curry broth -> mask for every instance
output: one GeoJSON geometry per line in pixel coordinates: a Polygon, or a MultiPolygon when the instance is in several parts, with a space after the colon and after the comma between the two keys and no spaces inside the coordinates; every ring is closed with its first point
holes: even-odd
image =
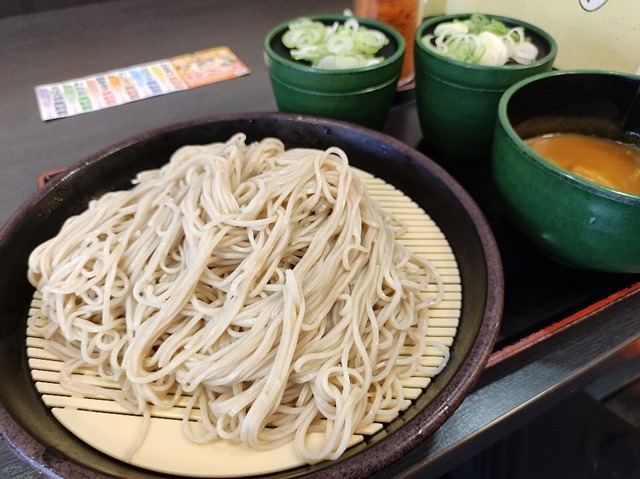
{"type": "Polygon", "coordinates": [[[560,133],[533,137],[525,141],[534,151],[556,165],[574,174],[607,187],[635,195],[640,195],[640,149],[615,141],[581,134],[567,133],[560,133]]]}

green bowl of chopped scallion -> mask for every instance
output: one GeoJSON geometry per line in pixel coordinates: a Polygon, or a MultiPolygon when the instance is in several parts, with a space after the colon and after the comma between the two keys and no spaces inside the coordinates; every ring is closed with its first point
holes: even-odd
{"type": "Polygon", "coordinates": [[[314,115],[348,121],[375,129],[383,127],[396,91],[406,45],[401,35],[391,27],[375,20],[338,15],[322,15],[297,18],[279,25],[268,33],[264,41],[264,54],[276,102],[280,111],[314,115]]]}
{"type": "Polygon", "coordinates": [[[425,143],[435,151],[456,159],[468,159],[489,158],[499,101],[505,90],[515,83],[530,76],[551,70],[557,54],[557,45],[553,38],[541,28],[520,20],[483,14],[457,14],[429,18],[418,27],[414,40],[414,52],[416,75],[416,98],[419,120],[425,143]]]}

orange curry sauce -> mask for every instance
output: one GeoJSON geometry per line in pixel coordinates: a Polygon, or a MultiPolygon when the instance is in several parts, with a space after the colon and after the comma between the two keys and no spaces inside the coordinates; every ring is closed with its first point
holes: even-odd
{"type": "Polygon", "coordinates": [[[630,145],[607,139],[579,134],[567,133],[538,136],[524,141],[537,153],[558,166],[577,175],[610,188],[635,195],[640,195],[640,149],[630,145]]]}

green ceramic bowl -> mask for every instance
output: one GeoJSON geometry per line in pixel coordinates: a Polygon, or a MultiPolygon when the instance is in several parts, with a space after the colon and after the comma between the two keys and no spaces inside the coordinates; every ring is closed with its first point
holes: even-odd
{"type": "Polygon", "coordinates": [[[505,90],[519,80],[551,69],[557,53],[556,43],[551,36],[536,26],[514,19],[489,15],[487,17],[499,20],[509,26],[519,25],[524,27],[527,35],[539,50],[538,59],[529,65],[512,64],[498,67],[470,64],[448,58],[427,47],[422,40],[425,35],[431,34],[438,24],[456,19],[468,19],[471,14],[457,14],[429,18],[418,27],[414,40],[416,97],[420,126],[426,143],[435,151],[453,158],[468,159],[489,157],[496,119],[498,103],[505,90]]]}
{"type": "MultiPolygon", "coordinates": [[[[602,271],[640,273],[640,197],[616,191],[581,178],[551,164],[528,147],[522,140],[540,134],[569,132],[589,134],[630,142],[640,140],[640,121],[628,129],[623,124],[640,86],[640,77],[617,73],[590,71],[563,71],[543,74],[521,81],[507,90],[499,104],[499,121],[496,127],[492,156],[492,170],[505,212],[519,230],[548,255],[564,263],[581,268],[602,271]]],[[[638,112],[630,116],[638,119],[638,112]]]]}
{"type": "MultiPolygon", "coordinates": [[[[268,33],[264,41],[265,59],[278,109],[283,112],[298,113],[327,117],[351,122],[375,129],[381,129],[385,123],[396,89],[402,66],[405,44],[403,37],[391,27],[377,21],[368,19],[358,19],[363,26],[384,32],[391,42],[378,53],[386,59],[378,64],[360,68],[333,70],[313,68],[308,63],[292,59],[288,49],[282,44],[282,35],[287,31],[289,22],[282,23],[268,33]]],[[[337,15],[318,15],[309,18],[328,24],[345,21],[348,17],[337,15]]]]}

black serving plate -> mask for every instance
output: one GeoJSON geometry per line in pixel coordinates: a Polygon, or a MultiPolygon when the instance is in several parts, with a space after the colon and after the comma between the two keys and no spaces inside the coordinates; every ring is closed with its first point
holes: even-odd
{"type": "Polygon", "coordinates": [[[178,147],[188,144],[200,144],[226,140],[236,132],[244,132],[250,141],[273,135],[282,139],[287,147],[326,148],[333,145],[345,150],[352,165],[370,172],[394,185],[408,195],[428,213],[447,237],[459,264],[463,294],[461,321],[448,365],[406,412],[364,443],[349,450],[339,459],[263,477],[334,477],[349,478],[364,477],[393,462],[434,432],[471,391],[486,363],[496,340],[503,307],[503,271],[495,240],[483,214],[463,188],[442,168],[422,154],[389,136],[345,123],[295,115],[258,113],[211,118],[173,126],[135,137],[86,159],[51,180],[24,205],[0,231],[0,430],[20,454],[46,474],[68,478],[90,477],[155,478],[164,476],[128,465],[96,451],[62,427],[43,403],[32,381],[26,355],[25,339],[26,319],[33,290],[26,278],[28,256],[35,246],[54,235],[69,216],[84,210],[90,200],[112,190],[129,188],[131,179],[141,170],[160,167],[178,147]]]}

